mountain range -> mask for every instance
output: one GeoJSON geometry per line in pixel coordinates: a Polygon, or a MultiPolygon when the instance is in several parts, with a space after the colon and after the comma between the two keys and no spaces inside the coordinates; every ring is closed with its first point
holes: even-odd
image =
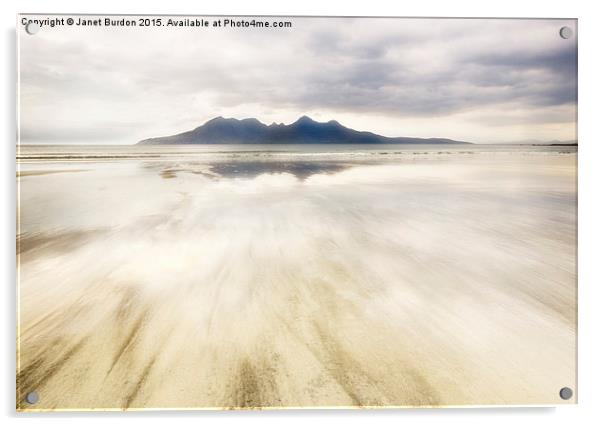
{"type": "Polygon", "coordinates": [[[317,122],[306,116],[303,116],[296,121],[288,125],[275,123],[267,125],[254,118],[240,119],[217,117],[192,130],[171,136],[157,137],[141,140],[138,144],[152,145],[173,144],[469,144],[465,142],[442,138],[388,137],[365,131],[359,131],[348,128],[333,120],[326,122],[317,122]]]}

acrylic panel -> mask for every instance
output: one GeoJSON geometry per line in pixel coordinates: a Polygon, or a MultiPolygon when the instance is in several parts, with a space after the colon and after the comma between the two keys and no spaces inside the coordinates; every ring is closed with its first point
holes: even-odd
{"type": "Polygon", "coordinates": [[[577,275],[577,21],[573,19],[473,19],[356,17],[24,15],[18,16],[17,265],[17,410],[230,409],[557,405],[576,403],[577,275]]]}

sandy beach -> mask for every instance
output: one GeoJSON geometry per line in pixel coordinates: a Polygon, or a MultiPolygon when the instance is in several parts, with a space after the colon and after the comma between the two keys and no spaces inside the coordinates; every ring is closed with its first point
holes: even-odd
{"type": "Polygon", "coordinates": [[[566,385],[576,390],[576,147],[538,148],[385,148],[373,151],[299,152],[209,152],[183,146],[172,152],[160,147],[147,147],[144,153],[122,149],[95,157],[88,152],[21,151],[19,162],[17,409],[54,409],[354,407],[562,404],[557,391],[566,385]],[[40,394],[39,404],[28,406],[23,395],[34,390],[40,394]]]}

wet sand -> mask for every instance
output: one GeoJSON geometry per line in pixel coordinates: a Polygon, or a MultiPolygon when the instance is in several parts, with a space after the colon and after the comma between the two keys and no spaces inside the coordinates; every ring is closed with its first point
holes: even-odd
{"type": "Polygon", "coordinates": [[[20,177],[19,282],[18,409],[99,409],[438,406],[474,404],[560,404],[559,388],[575,387],[576,293],[576,155],[572,153],[515,153],[449,154],[371,160],[344,158],[323,163],[291,160],[263,166],[246,157],[217,162],[178,160],[69,163],[28,164],[20,177]],[[41,395],[35,406],[24,403],[24,395],[33,389],[41,395]],[[39,174],[34,171],[84,169],[78,173],[39,174]]]}

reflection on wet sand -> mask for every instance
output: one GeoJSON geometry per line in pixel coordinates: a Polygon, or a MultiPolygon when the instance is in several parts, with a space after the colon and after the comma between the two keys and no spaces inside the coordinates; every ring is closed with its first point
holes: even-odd
{"type": "MultiPolygon", "coordinates": [[[[270,161],[255,161],[246,159],[238,161],[222,161],[209,164],[200,162],[145,162],[142,167],[151,170],[158,170],[161,176],[166,179],[175,178],[178,173],[188,173],[199,174],[212,179],[231,178],[253,178],[263,174],[290,174],[301,180],[315,174],[328,174],[340,171],[362,163],[357,162],[353,163],[341,161],[270,161]]],[[[362,164],[369,164],[367,161],[362,164]]]]}
{"type": "Polygon", "coordinates": [[[487,404],[558,404],[558,389],[575,385],[575,155],[511,155],[398,161],[394,162],[229,161],[187,163],[183,161],[87,164],[88,171],[76,174],[21,175],[19,254],[19,322],[18,409],[340,407],[487,404]],[[36,407],[24,403],[24,395],[33,389],[41,395],[36,407]]]}
{"type": "Polygon", "coordinates": [[[240,161],[238,162],[224,162],[215,164],[210,167],[211,171],[223,177],[255,177],[262,174],[289,173],[300,179],[304,179],[314,174],[322,173],[331,173],[340,171],[351,166],[350,164],[332,161],[328,162],[324,161],[318,162],[305,161],[281,162],[265,162],[240,161]]]}

